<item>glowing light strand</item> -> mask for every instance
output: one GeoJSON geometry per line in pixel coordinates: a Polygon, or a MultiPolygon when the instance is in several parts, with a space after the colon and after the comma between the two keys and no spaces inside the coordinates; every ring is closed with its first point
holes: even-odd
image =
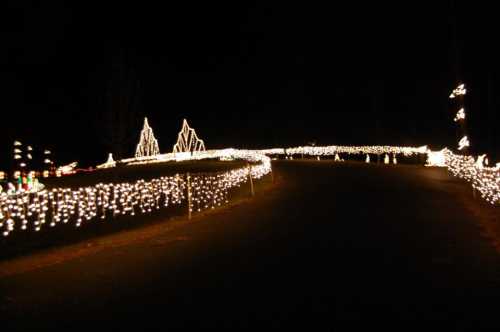
{"type": "Polygon", "coordinates": [[[500,204],[500,164],[497,164],[496,167],[485,167],[483,164],[483,160],[484,156],[478,157],[477,161],[471,156],[456,155],[447,149],[441,151],[448,169],[453,175],[466,180],[471,183],[473,188],[479,192],[486,201],[492,204],[500,204]]]}
{"type": "MultiPolygon", "coordinates": [[[[150,213],[161,208],[186,202],[187,181],[185,175],[178,175],[162,177],[147,181],[141,180],[131,183],[101,183],[94,186],[80,188],[75,190],[67,188],[58,188],[36,192],[28,192],[21,190],[14,193],[0,192],[0,232],[6,237],[16,229],[40,231],[44,226],[54,227],[59,224],[65,224],[71,222],[77,227],[96,219],[104,219],[121,215],[134,215],[138,213],[150,213]]],[[[193,204],[190,209],[198,211],[209,208],[214,208],[229,201],[230,190],[248,181],[248,167],[223,172],[191,174],[191,192],[193,204]]],[[[227,149],[213,151],[205,156],[224,156],[258,163],[251,168],[251,178],[258,179],[271,172],[270,158],[256,151],[227,149]]],[[[201,155],[197,159],[203,159],[201,155]]]]}

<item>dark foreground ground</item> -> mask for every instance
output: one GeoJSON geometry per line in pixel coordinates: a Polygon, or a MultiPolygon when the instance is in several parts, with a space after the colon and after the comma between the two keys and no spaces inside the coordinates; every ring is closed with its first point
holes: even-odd
{"type": "Polygon", "coordinates": [[[498,222],[498,209],[474,200],[467,185],[448,176],[444,170],[410,166],[383,166],[306,161],[274,163],[277,182],[273,188],[259,191],[255,198],[195,218],[190,222],[181,219],[105,236],[70,246],[0,264],[0,308],[1,330],[21,329],[90,330],[141,330],[154,327],[164,330],[192,327],[243,328],[298,328],[311,331],[335,330],[339,327],[354,329],[362,325],[372,330],[395,328],[402,331],[415,329],[474,330],[500,327],[500,260],[493,241],[480,225],[498,222]]]}

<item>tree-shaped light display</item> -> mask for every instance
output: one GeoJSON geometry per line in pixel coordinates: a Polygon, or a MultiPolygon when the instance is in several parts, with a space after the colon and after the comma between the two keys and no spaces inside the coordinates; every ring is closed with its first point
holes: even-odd
{"type": "Polygon", "coordinates": [[[135,158],[139,157],[154,156],[160,153],[157,140],[155,139],[152,128],[149,125],[146,117],[144,120],[144,125],[140,136],[140,140],[136,148],[135,158]]]}
{"type": "Polygon", "coordinates": [[[190,128],[186,119],[184,118],[182,128],[178,135],[178,139],[176,144],[174,145],[173,150],[174,153],[187,152],[193,152],[206,151],[204,141],[198,138],[196,133],[194,129],[190,128]]]}

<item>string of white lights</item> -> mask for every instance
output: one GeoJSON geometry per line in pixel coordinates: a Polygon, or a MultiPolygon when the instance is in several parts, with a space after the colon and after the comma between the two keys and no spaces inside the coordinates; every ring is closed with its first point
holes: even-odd
{"type": "Polygon", "coordinates": [[[494,167],[488,167],[483,165],[484,161],[484,155],[479,157],[475,161],[474,157],[470,156],[457,155],[447,149],[443,149],[441,152],[444,158],[447,167],[452,174],[471,183],[473,188],[478,191],[485,200],[492,204],[496,204],[500,203],[500,162],[494,167]]]}
{"type": "Polygon", "coordinates": [[[250,168],[246,167],[223,172],[190,175],[190,184],[188,188],[187,175],[176,175],[157,178],[147,181],[141,180],[131,183],[101,183],[94,186],[80,188],[75,190],[67,188],[58,188],[36,192],[28,192],[21,190],[14,193],[0,193],[0,230],[5,237],[16,229],[40,231],[46,225],[53,227],[61,223],[65,224],[71,222],[77,227],[96,219],[106,219],[107,216],[132,215],[139,213],[150,213],[155,210],[175,204],[180,204],[186,201],[188,189],[192,198],[191,211],[212,208],[228,202],[230,189],[239,186],[248,180],[249,176],[257,180],[271,171],[271,165],[270,158],[256,151],[226,149],[195,156],[199,159],[211,158],[215,156],[224,157],[228,159],[243,159],[256,164],[250,168]]]}
{"type": "Polygon", "coordinates": [[[401,154],[408,156],[419,154],[427,154],[427,146],[415,147],[382,146],[339,146],[334,145],[330,146],[305,146],[282,149],[275,149],[259,150],[266,154],[276,154],[299,155],[311,155],[313,156],[334,155],[338,153],[353,154],[375,154],[379,155],[386,154],[401,154]]]}

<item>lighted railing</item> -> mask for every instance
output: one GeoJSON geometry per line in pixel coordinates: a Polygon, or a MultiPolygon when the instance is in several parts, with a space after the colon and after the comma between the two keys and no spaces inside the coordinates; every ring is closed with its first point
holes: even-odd
{"type": "Polygon", "coordinates": [[[110,216],[144,214],[162,208],[187,202],[189,217],[191,212],[216,207],[228,201],[230,190],[249,180],[261,178],[271,171],[270,158],[254,151],[228,149],[224,150],[209,151],[194,155],[190,159],[218,158],[223,159],[242,159],[259,164],[223,172],[195,174],[187,174],[161,177],[147,181],[139,180],[132,183],[102,183],[92,186],[77,189],[59,188],[31,193],[20,191],[13,193],[0,193],[0,230],[5,237],[17,229],[39,231],[45,226],[54,227],[59,224],[74,223],[76,227],[97,219],[104,219],[110,216]]]}
{"type": "Polygon", "coordinates": [[[446,149],[441,151],[443,152],[445,163],[449,170],[453,175],[466,180],[471,183],[473,190],[477,190],[485,200],[492,204],[500,204],[500,163],[495,167],[484,167],[482,158],[478,157],[478,160],[474,160],[474,158],[470,156],[457,155],[446,149]]]}

